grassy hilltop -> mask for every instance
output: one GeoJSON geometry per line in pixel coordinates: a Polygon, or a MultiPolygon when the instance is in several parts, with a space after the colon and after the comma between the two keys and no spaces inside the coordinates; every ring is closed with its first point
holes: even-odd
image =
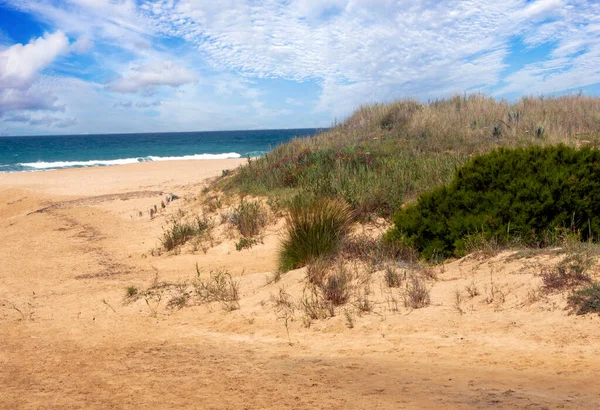
{"type": "Polygon", "coordinates": [[[295,139],[278,147],[266,156],[252,161],[230,178],[222,182],[225,190],[271,197],[274,202],[284,202],[297,194],[307,196],[341,198],[349,204],[360,219],[374,214],[390,218],[403,204],[413,202],[420,193],[450,182],[458,168],[475,155],[488,152],[498,147],[546,146],[560,143],[577,147],[583,145],[597,146],[600,135],[600,99],[578,95],[558,97],[526,97],[513,104],[476,94],[433,101],[423,104],[410,100],[361,107],[344,122],[313,137],[295,139]]]}

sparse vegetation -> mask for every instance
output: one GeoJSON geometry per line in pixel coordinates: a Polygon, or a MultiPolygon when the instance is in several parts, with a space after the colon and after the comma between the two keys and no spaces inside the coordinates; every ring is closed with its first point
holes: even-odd
{"type": "Polygon", "coordinates": [[[225,270],[210,271],[208,280],[202,280],[200,270],[196,264],[197,280],[194,284],[195,291],[202,302],[220,302],[225,310],[235,310],[239,308],[239,282],[234,280],[229,272],[225,270]]]}
{"type": "Polygon", "coordinates": [[[388,264],[385,268],[384,279],[387,286],[391,288],[400,288],[402,281],[402,276],[398,271],[397,267],[392,264],[388,264]]]}
{"type": "Polygon", "coordinates": [[[408,308],[417,309],[425,307],[430,304],[430,289],[428,289],[425,283],[419,276],[412,274],[408,278],[404,295],[404,305],[408,308]]]}
{"type": "Polygon", "coordinates": [[[254,238],[251,238],[243,237],[235,244],[237,252],[238,251],[240,251],[244,249],[249,249],[251,248],[259,242],[254,238]]]}
{"type": "Polygon", "coordinates": [[[339,267],[335,273],[329,275],[320,287],[322,291],[324,300],[330,303],[334,306],[340,306],[347,302],[350,295],[350,290],[349,286],[350,282],[350,278],[348,273],[341,262],[339,267]]]}
{"type": "Polygon", "coordinates": [[[591,285],[574,291],[568,298],[568,306],[573,314],[582,315],[589,313],[596,313],[600,314],[600,283],[595,283],[591,285]]]}
{"type": "Polygon", "coordinates": [[[317,258],[326,256],[337,250],[341,241],[345,237],[349,230],[353,215],[348,205],[341,200],[319,199],[305,199],[297,198],[290,206],[287,217],[287,231],[282,243],[279,255],[279,266],[282,271],[287,271],[300,267],[317,258]]]}
{"type": "Polygon", "coordinates": [[[243,237],[250,238],[259,234],[262,229],[266,224],[268,219],[266,210],[262,204],[258,201],[249,201],[243,198],[240,203],[233,211],[230,216],[232,223],[236,226],[243,237]]]}
{"type": "Polygon", "coordinates": [[[193,237],[206,235],[211,228],[211,223],[205,218],[197,217],[193,220],[184,220],[180,218],[173,219],[170,226],[165,229],[160,240],[162,246],[165,250],[170,251],[175,249],[184,244],[193,237]]]}
{"type": "Polygon", "coordinates": [[[588,272],[594,262],[594,258],[589,254],[585,252],[571,252],[560,262],[555,266],[544,269],[542,273],[543,287],[545,291],[554,291],[568,289],[572,289],[578,286],[591,283],[592,279],[588,272]]]}
{"type": "Polygon", "coordinates": [[[159,281],[157,275],[149,287],[143,290],[131,286],[127,288],[127,298],[126,303],[131,303],[139,299],[144,299],[151,312],[151,316],[157,316],[162,299],[169,300],[164,307],[180,309],[184,307],[214,302],[219,302],[225,310],[231,311],[239,308],[239,282],[234,279],[227,270],[219,270],[209,272],[208,278],[204,279],[198,266],[196,264],[196,277],[194,281],[176,283],[159,281]]]}

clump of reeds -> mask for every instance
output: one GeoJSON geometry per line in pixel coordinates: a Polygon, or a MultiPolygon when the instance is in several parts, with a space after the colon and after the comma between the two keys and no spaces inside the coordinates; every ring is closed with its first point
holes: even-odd
{"type": "Polygon", "coordinates": [[[286,271],[300,267],[315,259],[331,254],[337,249],[341,241],[348,233],[353,217],[352,211],[346,203],[338,199],[333,200],[329,199],[302,200],[298,198],[291,204],[286,218],[287,224],[286,235],[282,243],[279,255],[279,263],[281,271],[286,271]]]}

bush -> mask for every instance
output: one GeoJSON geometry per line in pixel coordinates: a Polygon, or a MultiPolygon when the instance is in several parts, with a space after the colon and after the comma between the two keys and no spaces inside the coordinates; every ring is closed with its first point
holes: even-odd
{"type": "Polygon", "coordinates": [[[319,199],[303,200],[298,196],[291,204],[286,218],[287,226],[286,236],[283,240],[279,254],[279,263],[281,271],[287,271],[301,267],[313,260],[333,253],[338,247],[341,241],[348,233],[352,220],[353,215],[348,205],[341,200],[319,199]]]}
{"type": "Polygon", "coordinates": [[[568,306],[571,310],[571,312],[580,315],[591,313],[596,313],[600,314],[600,283],[596,283],[591,286],[574,291],[573,294],[568,297],[568,306]]]}
{"type": "Polygon", "coordinates": [[[397,240],[416,249],[424,257],[430,259],[464,255],[468,244],[465,239],[476,234],[505,243],[517,237],[521,243],[540,246],[549,244],[554,232],[563,228],[568,228],[579,233],[582,240],[595,239],[600,232],[600,151],[588,148],[576,149],[561,145],[548,147],[535,147],[512,149],[501,148],[490,153],[473,159],[457,171],[452,183],[421,195],[416,204],[401,210],[394,219],[395,227],[388,234],[388,239],[397,240]]]}

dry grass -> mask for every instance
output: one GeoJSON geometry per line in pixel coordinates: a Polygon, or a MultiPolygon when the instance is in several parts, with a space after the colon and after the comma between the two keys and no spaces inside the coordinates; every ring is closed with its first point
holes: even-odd
{"type": "Polygon", "coordinates": [[[297,138],[277,148],[262,158],[252,161],[221,183],[226,189],[273,197],[289,197],[298,192],[343,198],[361,218],[373,213],[390,216],[404,203],[414,200],[420,193],[449,182],[455,170],[473,155],[487,152],[499,146],[509,147],[563,143],[572,146],[587,144],[597,145],[600,134],[600,99],[578,95],[549,98],[526,97],[513,104],[478,94],[474,94],[433,101],[425,104],[410,100],[361,107],[343,123],[327,131],[310,138],[297,138]]]}
{"type": "Polygon", "coordinates": [[[588,272],[595,262],[595,258],[587,252],[571,252],[559,263],[555,266],[546,268],[542,271],[543,289],[549,292],[554,291],[558,291],[566,289],[572,289],[584,284],[591,284],[592,278],[588,272]]]}

